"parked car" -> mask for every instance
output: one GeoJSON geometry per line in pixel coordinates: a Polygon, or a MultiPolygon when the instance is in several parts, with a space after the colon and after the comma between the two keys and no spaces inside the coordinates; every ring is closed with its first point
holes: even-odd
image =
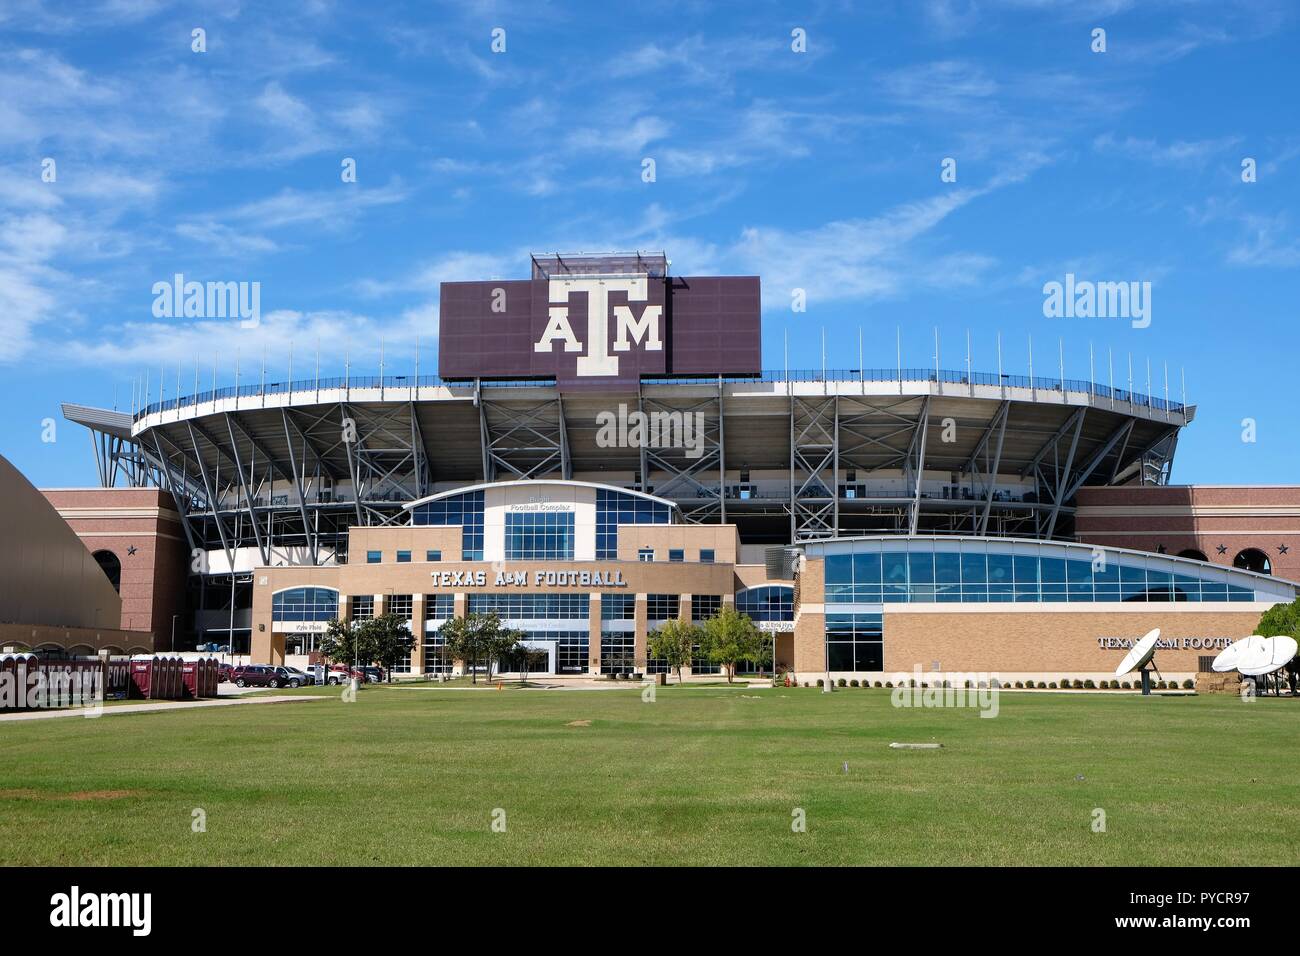
{"type": "Polygon", "coordinates": [[[310,686],[316,684],[316,678],[312,673],[303,671],[297,668],[286,666],[283,669],[290,677],[298,682],[296,683],[291,683],[287,686],[310,686]]]}
{"type": "Polygon", "coordinates": [[[226,662],[219,662],[219,682],[229,682],[234,680],[233,674],[235,666],[226,662]]]}
{"type": "Polygon", "coordinates": [[[236,685],[240,687],[249,686],[263,686],[271,688],[277,688],[283,686],[299,686],[301,681],[290,676],[285,668],[266,665],[244,665],[234,669],[233,678],[236,685]]]}
{"type": "Polygon", "coordinates": [[[382,683],[385,679],[385,673],[382,668],[375,666],[367,666],[358,668],[367,682],[376,683],[382,683]]]}

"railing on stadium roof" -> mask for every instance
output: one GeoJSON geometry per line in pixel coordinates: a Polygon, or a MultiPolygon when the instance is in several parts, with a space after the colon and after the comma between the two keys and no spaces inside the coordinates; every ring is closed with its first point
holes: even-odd
{"type": "MultiPolygon", "coordinates": [[[[1098,397],[1163,411],[1183,413],[1183,403],[1079,379],[926,369],[889,369],[799,370],[769,370],[753,375],[698,376],[657,376],[641,378],[642,385],[697,383],[710,384],[720,381],[725,384],[800,382],[935,382],[944,384],[1010,387],[1059,392],[1064,391],[1085,392],[1098,397]]],[[[337,389],[417,388],[443,386],[472,386],[475,380],[445,379],[439,376],[344,376],[224,387],[150,403],[135,413],[135,420],[153,414],[233,398],[256,397],[337,389]]],[[[554,378],[517,379],[481,379],[480,384],[487,387],[543,387],[556,385],[554,378]]]]}

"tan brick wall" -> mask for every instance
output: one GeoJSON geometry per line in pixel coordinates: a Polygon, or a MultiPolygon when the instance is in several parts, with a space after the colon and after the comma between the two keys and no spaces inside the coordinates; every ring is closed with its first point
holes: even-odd
{"type": "MultiPolygon", "coordinates": [[[[1137,640],[1153,628],[1161,628],[1162,638],[1230,638],[1235,640],[1252,634],[1261,610],[1191,610],[1185,605],[1176,610],[1130,612],[1067,610],[1012,611],[910,612],[898,605],[886,608],[884,619],[884,661],[886,671],[910,671],[918,664],[926,671],[938,660],[943,670],[1020,672],[1111,673],[1127,653],[1127,649],[1098,647],[1098,638],[1115,637],[1137,640]]],[[[1160,648],[1154,658],[1161,671],[1183,673],[1197,671],[1198,656],[1218,654],[1218,650],[1160,648]]]]}
{"type": "Polygon", "coordinates": [[[669,549],[683,549],[686,562],[698,562],[700,549],[711,549],[715,551],[715,563],[735,564],[739,548],[738,533],[734,525],[656,525],[619,525],[617,554],[620,561],[637,561],[639,548],[654,547],[656,562],[667,562],[669,549]]]}

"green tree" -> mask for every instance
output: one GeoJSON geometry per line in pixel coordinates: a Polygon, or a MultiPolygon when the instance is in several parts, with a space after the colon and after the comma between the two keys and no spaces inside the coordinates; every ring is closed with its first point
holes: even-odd
{"type": "MultiPolygon", "coordinates": [[[[1261,636],[1268,637],[1286,635],[1300,640],[1300,597],[1288,604],[1280,603],[1274,605],[1263,613],[1255,632],[1261,636]]],[[[1294,693],[1300,674],[1300,656],[1287,663],[1287,675],[1294,693]]]]}
{"type": "Polygon", "coordinates": [[[1295,637],[1300,637],[1300,597],[1289,604],[1275,604],[1263,613],[1255,633],[1265,637],[1284,635],[1295,637]]]}
{"type": "Polygon", "coordinates": [[[485,615],[472,613],[465,616],[453,617],[446,621],[438,631],[444,643],[444,653],[452,660],[461,660],[469,668],[473,684],[477,684],[477,665],[485,651],[484,632],[485,615]]]}
{"type": "Polygon", "coordinates": [[[691,662],[695,645],[701,642],[702,635],[699,628],[688,622],[677,619],[670,619],[648,635],[648,649],[651,657],[662,659],[677,672],[679,684],[682,680],[682,668],[691,662]]]}
{"type": "Polygon", "coordinates": [[[518,662],[522,675],[522,683],[527,684],[530,671],[534,665],[539,665],[549,657],[545,650],[518,642],[512,649],[509,657],[518,662]]]}
{"type": "Polygon", "coordinates": [[[370,649],[366,646],[369,639],[360,626],[363,622],[334,619],[328,622],[325,632],[320,642],[320,649],[323,656],[331,662],[352,665],[368,661],[370,649]]]}
{"type": "Polygon", "coordinates": [[[729,683],[733,682],[737,661],[760,660],[766,652],[767,640],[749,616],[738,611],[732,606],[724,606],[719,612],[704,622],[702,626],[701,651],[708,659],[724,668],[729,683]]]}
{"type": "Polygon", "coordinates": [[[526,635],[521,631],[504,627],[495,614],[491,614],[485,623],[483,636],[484,656],[487,663],[487,679],[491,681],[494,665],[498,666],[511,657],[519,643],[526,635]]]}
{"type": "Polygon", "coordinates": [[[380,616],[358,622],[358,629],[361,633],[360,645],[368,651],[367,663],[376,663],[383,667],[390,683],[394,665],[409,658],[414,638],[405,619],[389,612],[380,616]]]}

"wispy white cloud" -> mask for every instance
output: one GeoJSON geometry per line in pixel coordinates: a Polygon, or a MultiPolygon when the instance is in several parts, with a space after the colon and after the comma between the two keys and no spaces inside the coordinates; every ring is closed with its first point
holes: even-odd
{"type": "Polygon", "coordinates": [[[1093,139],[1093,149],[1097,152],[1138,159],[1158,165],[1181,166],[1196,166],[1204,164],[1212,158],[1223,154],[1242,140],[1236,136],[1193,141],[1178,140],[1162,143],[1154,139],[1133,137],[1118,138],[1112,133],[1106,132],[1093,139]]]}

